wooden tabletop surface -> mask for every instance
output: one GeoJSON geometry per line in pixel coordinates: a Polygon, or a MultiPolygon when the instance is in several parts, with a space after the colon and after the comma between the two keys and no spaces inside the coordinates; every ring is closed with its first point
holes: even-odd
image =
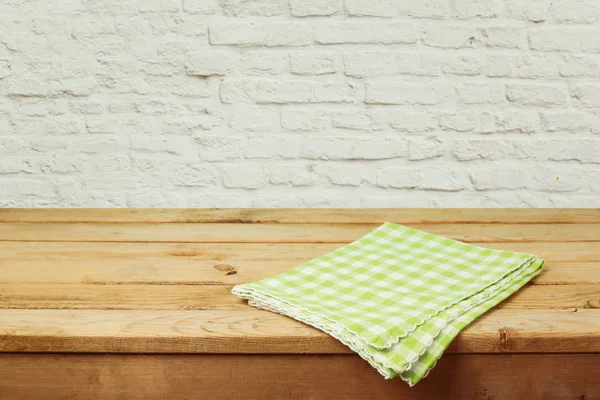
{"type": "Polygon", "coordinates": [[[0,209],[0,352],[187,353],[308,353],[320,354],[350,353],[349,349],[322,332],[287,317],[249,307],[230,293],[231,286],[277,274],[362,236],[387,220],[486,247],[533,253],[546,260],[543,272],[534,281],[464,330],[448,350],[454,353],[496,353],[500,352],[569,353],[600,352],[600,209],[517,209],[241,209],[0,209]]]}

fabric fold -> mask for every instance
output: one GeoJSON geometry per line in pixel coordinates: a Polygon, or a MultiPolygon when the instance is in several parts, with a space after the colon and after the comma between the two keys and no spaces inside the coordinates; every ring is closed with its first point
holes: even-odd
{"type": "Polygon", "coordinates": [[[249,301],[250,305],[289,316],[330,334],[355,351],[387,378],[399,376],[412,386],[425,377],[455,336],[472,321],[516,291],[541,271],[543,260],[529,254],[482,248],[393,223],[386,222],[360,239],[276,276],[235,286],[231,292],[249,301]]]}

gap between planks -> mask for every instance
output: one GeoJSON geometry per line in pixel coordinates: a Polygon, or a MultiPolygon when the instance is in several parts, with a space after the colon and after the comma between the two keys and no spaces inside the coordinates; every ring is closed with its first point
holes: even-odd
{"type": "MultiPolygon", "coordinates": [[[[22,223],[0,223],[0,241],[90,242],[156,242],[173,243],[177,242],[222,243],[349,243],[363,236],[379,226],[379,224],[243,224],[215,223],[197,224],[174,223],[158,225],[154,223],[22,223]]],[[[440,225],[410,224],[411,227],[464,242],[496,243],[501,242],[600,242],[600,224],[593,225],[589,224],[444,224],[440,225]]]]}
{"type": "Polygon", "coordinates": [[[386,221],[401,223],[424,223],[433,224],[456,223],[518,223],[525,224],[600,223],[600,209],[425,209],[402,209],[398,208],[382,209],[260,209],[255,209],[0,209],[0,222],[114,222],[118,223],[139,222],[170,223],[283,223],[301,224],[324,223],[336,224],[351,223],[382,223],[386,221]]]}

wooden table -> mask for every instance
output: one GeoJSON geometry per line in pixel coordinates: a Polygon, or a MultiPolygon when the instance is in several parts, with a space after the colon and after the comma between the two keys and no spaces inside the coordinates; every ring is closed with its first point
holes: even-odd
{"type": "Polygon", "coordinates": [[[412,209],[323,210],[272,209],[100,210],[4,210],[0,210],[0,399],[239,399],[535,399],[591,399],[600,397],[600,210],[418,210],[412,209]],[[529,285],[472,324],[460,334],[428,378],[411,389],[401,380],[385,380],[369,365],[330,336],[287,317],[252,308],[229,293],[232,285],[277,274],[362,236],[384,221],[396,222],[482,246],[534,253],[546,260],[545,270],[529,285]]]}

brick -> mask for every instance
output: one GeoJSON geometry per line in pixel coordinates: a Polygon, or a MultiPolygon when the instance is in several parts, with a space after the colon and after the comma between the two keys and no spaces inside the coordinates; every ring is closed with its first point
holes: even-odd
{"type": "Polygon", "coordinates": [[[138,112],[137,106],[135,100],[130,98],[117,98],[113,97],[109,99],[108,110],[112,113],[134,113],[138,112]]]}
{"type": "Polygon", "coordinates": [[[252,207],[252,200],[256,196],[232,196],[231,192],[218,191],[218,189],[211,190],[203,189],[199,192],[191,191],[189,197],[189,207],[210,208],[248,208],[252,207]]]}
{"type": "MultiPolygon", "coordinates": [[[[178,35],[189,37],[200,38],[207,36],[208,32],[208,27],[205,21],[195,16],[191,16],[176,14],[171,16],[160,13],[153,17],[148,17],[153,34],[158,35],[167,35],[171,33],[178,35]]],[[[202,12],[199,9],[197,12],[202,12]]],[[[210,1],[206,4],[209,5],[210,1]]],[[[206,12],[209,13],[208,9],[206,12]]]]}
{"type": "MultiPolygon", "coordinates": [[[[39,134],[48,132],[46,133],[53,135],[70,135],[84,133],[88,132],[86,125],[86,121],[71,119],[55,118],[51,121],[48,121],[45,128],[40,126],[35,127],[35,133],[39,134]]],[[[21,134],[27,134],[27,127],[21,126],[18,129],[21,134]]]]}
{"type": "Polygon", "coordinates": [[[210,84],[210,82],[191,76],[182,75],[177,77],[170,77],[166,79],[154,77],[138,78],[132,78],[126,82],[126,86],[121,87],[114,92],[122,94],[135,94],[144,95],[165,96],[174,95],[188,97],[208,97],[212,94],[210,84]]]}
{"type": "Polygon", "coordinates": [[[460,19],[485,18],[491,18],[496,17],[495,2],[494,0],[453,0],[452,4],[454,10],[453,14],[460,19]]]}
{"type": "Polygon", "coordinates": [[[223,161],[240,159],[242,155],[242,150],[246,145],[247,141],[245,137],[226,135],[228,136],[199,136],[194,139],[198,145],[198,155],[201,160],[210,161],[223,161]]]}
{"type": "Polygon", "coordinates": [[[424,28],[423,37],[423,41],[426,46],[444,48],[451,48],[455,49],[464,48],[470,48],[477,47],[483,40],[482,31],[473,27],[458,26],[436,25],[430,24],[424,28]]]}
{"type": "Polygon", "coordinates": [[[585,114],[574,112],[540,112],[542,130],[553,132],[584,132],[589,131],[589,117],[585,114]]]}
{"type": "Polygon", "coordinates": [[[480,114],[475,112],[461,112],[459,113],[445,113],[441,115],[440,120],[440,127],[444,130],[460,132],[467,132],[472,131],[476,129],[480,126],[480,114]]]}
{"type": "Polygon", "coordinates": [[[600,52],[600,31],[594,28],[588,27],[549,27],[545,28],[529,29],[529,45],[532,50],[547,51],[571,51],[600,52]]]}
{"type": "Polygon", "coordinates": [[[550,107],[562,105],[565,105],[567,101],[567,96],[565,88],[561,85],[555,84],[508,84],[506,90],[508,100],[515,104],[526,106],[541,106],[550,107]]]}
{"type": "Polygon", "coordinates": [[[145,134],[136,134],[130,136],[130,148],[144,154],[149,154],[153,153],[160,154],[161,157],[175,161],[186,161],[193,162],[198,160],[197,152],[194,145],[192,138],[180,135],[167,135],[145,134]]]}
{"type": "Polygon", "coordinates": [[[566,77],[596,78],[600,77],[600,57],[594,56],[582,55],[564,54],[559,56],[558,67],[561,76],[566,77]]]}
{"type": "Polygon", "coordinates": [[[12,72],[12,68],[10,63],[6,60],[0,60],[0,80],[4,79],[9,76],[10,76],[12,72]]]}
{"type": "Polygon", "coordinates": [[[344,55],[344,70],[346,75],[358,78],[370,76],[379,76],[392,75],[398,73],[397,54],[390,52],[363,52],[359,53],[352,53],[344,55]]]}
{"type": "Polygon", "coordinates": [[[180,118],[163,120],[161,126],[161,131],[164,133],[191,135],[189,134],[202,133],[222,126],[225,118],[224,113],[221,109],[210,107],[201,110],[193,116],[188,116],[180,118]]]}
{"type": "Polygon", "coordinates": [[[146,0],[139,2],[138,8],[140,12],[163,12],[161,13],[170,12],[178,12],[181,7],[181,0],[146,0]]]}
{"type": "Polygon", "coordinates": [[[330,120],[329,116],[325,111],[317,109],[304,109],[282,108],[281,113],[281,117],[282,127],[287,130],[294,131],[319,131],[327,129],[330,124],[330,120]]]}
{"type": "Polygon", "coordinates": [[[521,168],[483,169],[471,172],[471,180],[476,190],[506,190],[527,189],[552,192],[568,192],[578,190],[583,185],[582,171],[577,168],[564,169],[566,168],[547,167],[539,165],[521,168]]]}
{"type": "MultiPolygon", "coordinates": [[[[254,0],[250,1],[244,0],[221,0],[221,4],[225,15],[229,16],[238,17],[263,16],[272,16],[281,15],[289,13],[288,8],[287,0],[254,0]]],[[[195,0],[201,2],[206,0],[195,0]]]]}
{"type": "Polygon", "coordinates": [[[542,54],[536,55],[520,55],[516,56],[510,55],[489,55],[486,68],[487,76],[494,77],[529,78],[533,79],[538,78],[555,78],[558,74],[557,62],[554,55],[542,54]]]}
{"type": "Polygon", "coordinates": [[[305,46],[312,42],[312,31],[311,26],[304,24],[285,22],[265,22],[261,23],[232,20],[231,19],[214,21],[209,27],[209,35],[210,43],[214,45],[264,46],[268,47],[285,46],[305,46]]]}
{"type": "Polygon", "coordinates": [[[485,43],[487,47],[513,49],[521,47],[521,39],[524,29],[515,27],[491,26],[493,27],[487,27],[482,29],[482,33],[485,39],[485,43]]]}
{"type": "Polygon", "coordinates": [[[471,82],[466,82],[456,86],[455,89],[457,103],[468,105],[483,104],[499,104],[504,102],[506,98],[505,95],[505,85],[498,82],[487,83],[471,82]]]}
{"type": "Polygon", "coordinates": [[[39,172],[40,168],[39,168],[37,160],[34,158],[25,158],[21,156],[16,157],[12,157],[3,157],[0,160],[0,174],[30,174],[34,173],[39,172]]]}
{"type": "Polygon", "coordinates": [[[394,17],[397,13],[397,3],[393,0],[374,0],[370,1],[356,0],[345,0],[345,10],[348,15],[355,16],[365,16],[388,17],[394,17]]]}
{"type": "Polygon", "coordinates": [[[223,103],[230,104],[245,102],[251,102],[255,100],[258,82],[257,80],[247,79],[224,79],[220,86],[220,99],[223,103]]]}
{"type": "Polygon", "coordinates": [[[268,183],[268,179],[262,167],[257,165],[247,164],[241,164],[237,165],[229,165],[220,167],[223,181],[223,186],[228,188],[257,189],[264,186],[268,183]]]}
{"type": "Polygon", "coordinates": [[[69,105],[71,112],[83,114],[101,114],[104,110],[104,103],[98,100],[82,99],[77,99],[69,102],[69,105]]]}
{"type": "Polygon", "coordinates": [[[317,103],[351,103],[355,101],[357,96],[358,87],[356,83],[336,82],[332,82],[330,83],[316,83],[313,87],[313,101],[317,103]]]}
{"type": "Polygon", "coordinates": [[[445,61],[442,62],[441,67],[442,71],[446,74],[455,75],[461,75],[470,76],[479,75],[482,69],[479,57],[469,56],[458,56],[454,57],[447,57],[445,61]]]}
{"type": "Polygon", "coordinates": [[[600,4],[594,0],[552,0],[550,12],[556,22],[592,23],[597,22],[600,18],[600,4]]]}
{"type": "Polygon", "coordinates": [[[509,17],[515,19],[532,21],[533,22],[541,22],[546,20],[550,4],[550,0],[529,0],[525,1],[517,0],[506,0],[506,5],[509,17]]]}
{"type": "Polygon", "coordinates": [[[159,191],[158,193],[156,189],[149,188],[145,190],[139,190],[133,193],[127,193],[127,207],[136,208],[145,208],[150,207],[155,204],[163,204],[167,207],[180,207],[184,204],[186,204],[186,196],[184,193],[159,191]]]}
{"type": "Polygon", "coordinates": [[[335,166],[327,166],[320,171],[319,171],[332,185],[343,186],[357,187],[365,183],[369,184],[376,183],[376,170],[375,165],[363,164],[357,165],[335,166]]]}
{"type": "Polygon", "coordinates": [[[247,140],[242,152],[246,158],[269,159],[291,159],[298,158],[301,140],[299,137],[293,136],[250,136],[247,140]]]}
{"type": "Polygon", "coordinates": [[[431,0],[427,1],[417,0],[404,0],[397,3],[401,14],[419,18],[429,18],[440,19],[449,15],[449,1],[445,0],[431,0]]]}
{"type": "Polygon", "coordinates": [[[338,55],[330,53],[320,52],[298,52],[290,54],[290,68],[292,73],[300,75],[318,75],[336,73],[341,67],[341,61],[338,55]]]}
{"type": "Polygon", "coordinates": [[[176,164],[172,163],[167,165],[164,174],[167,178],[174,186],[189,187],[205,187],[215,185],[218,181],[218,174],[216,168],[206,165],[198,165],[176,164]]]}
{"type": "Polygon", "coordinates": [[[448,191],[455,191],[462,190],[468,187],[468,181],[465,175],[459,171],[440,167],[415,168],[397,167],[381,167],[378,171],[378,175],[377,182],[379,186],[386,187],[408,189],[417,189],[448,191]]]}
{"type": "Polygon", "coordinates": [[[587,114],[587,118],[590,122],[590,128],[592,132],[596,134],[600,133],[600,114],[597,113],[587,114]]]}
{"type": "Polygon", "coordinates": [[[571,94],[573,101],[574,105],[580,107],[593,108],[600,107],[600,85],[587,83],[588,84],[576,84],[571,86],[571,94]]]}
{"type": "Polygon", "coordinates": [[[540,116],[536,113],[507,110],[494,116],[494,126],[492,131],[506,133],[533,133],[539,131],[540,127],[540,116]]]}
{"type": "Polygon", "coordinates": [[[287,54],[283,53],[276,53],[265,51],[248,51],[242,53],[238,68],[240,72],[246,75],[273,75],[285,73],[289,71],[289,62],[287,54]]]}
{"type": "Polygon", "coordinates": [[[421,138],[409,139],[408,144],[408,160],[415,161],[431,159],[443,156],[445,151],[444,143],[436,137],[430,137],[426,138],[421,138]]]}
{"type": "Polygon", "coordinates": [[[374,115],[377,120],[390,125],[390,127],[397,131],[414,133],[421,132],[426,132],[434,130],[438,127],[438,116],[436,113],[421,111],[411,111],[403,108],[401,109],[394,107],[385,107],[383,108],[373,110],[374,115]]]}
{"type": "Polygon", "coordinates": [[[221,86],[221,100],[226,103],[247,102],[254,102],[264,104],[311,103],[334,102],[354,102],[356,95],[356,84],[337,82],[325,83],[310,81],[283,81],[261,80],[239,80],[236,79],[223,82],[221,86]]]}
{"type": "Polygon", "coordinates": [[[399,138],[373,138],[369,139],[365,138],[337,137],[335,138],[329,137],[313,137],[304,139],[301,149],[301,157],[309,159],[320,160],[376,160],[392,158],[402,158],[407,156],[408,150],[406,140],[399,138]]]}
{"type": "Polygon", "coordinates": [[[183,10],[189,13],[196,14],[215,14],[219,9],[219,0],[183,0],[183,10]]]}
{"type": "Polygon", "coordinates": [[[290,6],[292,14],[299,17],[312,16],[325,16],[334,14],[342,10],[342,0],[290,0],[290,6]]]}
{"type": "Polygon", "coordinates": [[[440,58],[438,55],[429,53],[410,53],[372,52],[364,52],[362,53],[352,53],[344,56],[345,71],[346,75],[359,78],[370,76],[382,76],[400,74],[404,74],[424,76],[435,76],[440,74],[439,62],[440,58]]]}
{"type": "Polygon", "coordinates": [[[550,140],[522,141],[515,144],[515,148],[521,158],[525,158],[543,161],[575,161],[581,163],[585,163],[600,164],[600,140],[576,140],[571,139],[567,140],[550,140]]]}
{"type": "Polygon", "coordinates": [[[404,21],[400,22],[365,22],[331,21],[327,23],[319,25],[315,27],[315,42],[322,44],[350,44],[373,43],[380,44],[409,43],[416,43],[419,37],[417,28],[413,23],[404,21]]]}
{"type": "Polygon", "coordinates": [[[397,64],[397,72],[400,74],[404,74],[420,76],[436,76],[440,74],[440,62],[441,58],[438,54],[432,53],[413,53],[403,52],[397,54],[396,62],[397,64]]]}
{"type": "Polygon", "coordinates": [[[513,143],[505,140],[455,140],[451,145],[451,153],[457,160],[462,161],[489,160],[501,160],[513,158],[515,157],[515,151],[513,143]]]}
{"type": "Polygon", "coordinates": [[[48,96],[51,92],[50,82],[46,82],[40,79],[24,78],[17,80],[6,80],[7,89],[5,92],[7,96],[43,97],[48,96]]]}
{"type": "Polygon", "coordinates": [[[162,115],[167,114],[180,116],[195,115],[203,110],[202,106],[192,103],[182,103],[178,101],[156,99],[152,100],[147,100],[136,100],[136,106],[139,113],[147,115],[162,115]]]}
{"type": "Polygon", "coordinates": [[[19,196],[28,197],[35,197],[48,199],[56,196],[56,194],[54,186],[50,180],[46,179],[25,178],[17,176],[10,176],[12,177],[5,176],[0,182],[0,192],[3,198],[15,198],[19,196]]]}
{"type": "Polygon", "coordinates": [[[357,208],[360,204],[358,198],[350,198],[347,196],[334,196],[330,194],[324,195],[308,195],[296,194],[288,196],[278,194],[275,196],[257,196],[252,203],[252,207],[257,207],[260,205],[261,207],[276,208],[286,207],[307,208],[328,207],[332,201],[340,207],[357,208]]]}
{"type": "Polygon", "coordinates": [[[332,123],[334,128],[343,129],[364,131],[381,130],[382,128],[380,122],[375,118],[369,110],[347,110],[349,111],[335,112],[332,117],[332,123]]]}
{"type": "Polygon", "coordinates": [[[313,172],[313,165],[301,165],[295,164],[293,165],[283,165],[269,166],[265,168],[267,178],[271,184],[276,185],[307,186],[311,186],[316,182],[316,178],[313,172]]]}
{"type": "Polygon", "coordinates": [[[483,207],[496,208],[500,207],[519,208],[537,208],[541,207],[544,208],[552,207],[550,202],[549,196],[543,196],[539,193],[533,194],[527,194],[511,192],[512,193],[491,193],[486,195],[482,200],[480,206],[483,207]]]}
{"type": "Polygon", "coordinates": [[[135,14],[138,10],[138,6],[137,2],[114,0],[84,0],[83,3],[86,9],[94,13],[98,13],[119,14],[121,15],[126,14],[135,14]]]}
{"type": "Polygon", "coordinates": [[[280,122],[279,113],[276,108],[272,108],[252,106],[237,106],[237,105],[228,109],[228,124],[230,128],[235,130],[257,132],[274,130],[278,129],[280,122]]]}
{"type": "Polygon", "coordinates": [[[256,91],[250,95],[258,103],[277,103],[281,104],[288,103],[306,103],[311,102],[313,95],[313,83],[304,81],[287,81],[285,82],[260,80],[257,84],[256,91]]]}
{"type": "Polygon", "coordinates": [[[184,66],[188,75],[193,75],[207,77],[217,75],[226,75],[232,71],[232,67],[234,63],[234,56],[231,52],[215,51],[204,51],[200,52],[195,52],[187,54],[184,66]]]}
{"type": "Polygon", "coordinates": [[[385,80],[386,81],[374,81],[367,85],[366,98],[365,102],[369,104],[406,104],[435,105],[440,103],[450,96],[450,87],[443,83],[410,83],[385,80]]]}

